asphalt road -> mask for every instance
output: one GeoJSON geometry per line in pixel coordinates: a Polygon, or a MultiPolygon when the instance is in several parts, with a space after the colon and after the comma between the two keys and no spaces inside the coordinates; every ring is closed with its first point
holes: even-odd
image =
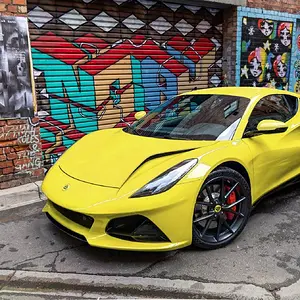
{"type": "Polygon", "coordinates": [[[203,282],[224,283],[251,283],[272,290],[289,285],[300,279],[300,184],[271,196],[260,203],[253,213],[246,228],[237,240],[225,248],[212,251],[201,251],[191,247],[181,250],[164,253],[145,253],[116,251],[93,248],[64,234],[54,227],[46,217],[39,211],[28,209],[15,214],[0,217],[0,269],[26,270],[104,275],[117,275],[151,277],[178,279],[195,279],[203,282]]]}

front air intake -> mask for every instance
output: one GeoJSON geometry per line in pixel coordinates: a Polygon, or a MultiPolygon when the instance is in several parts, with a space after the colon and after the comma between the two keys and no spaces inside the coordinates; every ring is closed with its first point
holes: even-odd
{"type": "Polygon", "coordinates": [[[61,214],[70,220],[84,227],[89,229],[92,227],[94,220],[93,218],[84,214],[73,211],[65,208],[58,205],[53,202],[51,202],[52,206],[61,214]]]}
{"type": "Polygon", "coordinates": [[[111,236],[121,239],[126,240],[138,242],[170,242],[166,235],[152,222],[147,218],[143,216],[139,215],[132,216],[128,216],[114,219],[109,222],[106,228],[106,233],[111,236]]]}

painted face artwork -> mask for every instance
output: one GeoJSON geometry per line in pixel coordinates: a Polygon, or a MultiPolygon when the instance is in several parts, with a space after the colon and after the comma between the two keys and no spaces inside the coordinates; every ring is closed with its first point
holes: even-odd
{"type": "Polygon", "coordinates": [[[285,64],[280,61],[277,66],[277,72],[278,76],[282,78],[286,76],[287,71],[287,67],[286,64],[285,64]]]}
{"type": "Polygon", "coordinates": [[[284,62],[288,59],[287,58],[285,54],[283,55],[278,55],[273,64],[274,71],[277,77],[284,78],[286,77],[288,71],[287,66],[288,65],[284,62]]]}
{"type": "Polygon", "coordinates": [[[259,82],[263,79],[262,77],[264,65],[266,64],[266,53],[264,49],[260,47],[258,48],[257,48],[249,54],[248,59],[248,61],[250,72],[254,78],[255,77],[259,82]]]}
{"type": "Polygon", "coordinates": [[[272,21],[268,20],[259,19],[258,22],[258,26],[260,30],[264,35],[268,37],[273,33],[274,27],[274,23],[272,21]]]}
{"type": "Polygon", "coordinates": [[[291,44],[291,30],[292,24],[290,23],[281,23],[278,28],[278,35],[282,44],[287,47],[288,46],[291,44]]]}
{"type": "Polygon", "coordinates": [[[250,61],[250,71],[252,75],[256,78],[260,76],[262,72],[262,70],[261,61],[260,63],[256,57],[254,58],[250,61]]]}
{"type": "MultiPolygon", "coordinates": [[[[291,67],[291,53],[293,41],[293,37],[295,32],[294,23],[282,20],[272,19],[268,19],[268,14],[262,14],[260,18],[242,17],[242,35],[240,67],[240,86],[246,86],[269,87],[283,89],[290,88],[290,76],[295,74],[295,78],[300,72],[295,66],[291,67]]],[[[300,21],[299,23],[299,33],[300,31],[300,21]]],[[[299,44],[300,46],[300,37],[299,44]]]]}

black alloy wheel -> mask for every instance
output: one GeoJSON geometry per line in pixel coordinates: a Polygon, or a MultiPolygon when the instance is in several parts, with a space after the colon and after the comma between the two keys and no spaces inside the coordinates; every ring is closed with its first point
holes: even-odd
{"type": "Polygon", "coordinates": [[[201,189],[196,201],[193,218],[193,245],[200,248],[207,249],[216,249],[225,246],[235,239],[243,230],[248,220],[251,210],[251,194],[249,185],[243,176],[236,171],[229,168],[219,168],[212,172],[208,177],[201,189]]]}

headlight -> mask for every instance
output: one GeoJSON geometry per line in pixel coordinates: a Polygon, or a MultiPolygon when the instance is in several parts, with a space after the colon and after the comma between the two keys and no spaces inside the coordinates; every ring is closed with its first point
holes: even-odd
{"type": "Polygon", "coordinates": [[[154,179],[144,186],[131,196],[131,198],[148,196],[158,194],[168,190],[173,186],[180,180],[197,164],[198,160],[196,159],[188,159],[174,166],[163,173],[154,179]]]}

